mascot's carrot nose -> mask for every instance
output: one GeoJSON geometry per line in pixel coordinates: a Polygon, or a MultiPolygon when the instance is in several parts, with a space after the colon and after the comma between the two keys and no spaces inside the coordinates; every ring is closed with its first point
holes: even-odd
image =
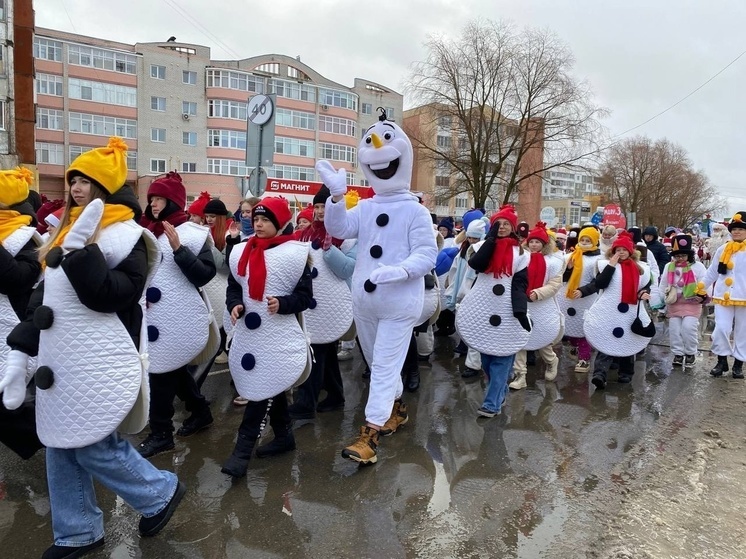
{"type": "Polygon", "coordinates": [[[378,149],[382,147],[383,143],[379,136],[375,133],[371,133],[371,140],[375,148],[378,149]]]}

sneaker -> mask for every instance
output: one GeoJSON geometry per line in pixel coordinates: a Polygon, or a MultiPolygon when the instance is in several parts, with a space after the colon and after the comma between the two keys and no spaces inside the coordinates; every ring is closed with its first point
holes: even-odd
{"type": "Polygon", "coordinates": [[[54,545],[50,546],[42,555],[42,559],[71,559],[81,557],[85,554],[104,545],[104,537],[92,543],[82,546],[75,547],[54,545]]]}
{"type": "Polygon", "coordinates": [[[199,414],[193,414],[184,421],[181,427],[177,430],[176,435],[180,437],[187,437],[207,428],[213,424],[213,417],[209,409],[199,414]]]}
{"type": "Polygon", "coordinates": [[[226,352],[222,352],[218,355],[217,355],[214,361],[215,364],[227,364],[229,360],[229,358],[226,352]]]}
{"type": "Polygon", "coordinates": [[[499,412],[490,410],[482,406],[477,411],[478,416],[482,417],[491,418],[496,416],[499,412]]]}
{"type": "Polygon", "coordinates": [[[545,377],[544,377],[546,381],[554,381],[557,377],[559,361],[559,358],[555,358],[553,362],[547,365],[547,368],[545,372],[545,377]]]}
{"type": "Polygon", "coordinates": [[[675,355],[672,362],[672,366],[682,366],[684,361],[684,356],[680,355],[675,355]]]}
{"type": "Polygon", "coordinates": [[[687,355],[686,357],[685,355],[684,367],[693,367],[695,363],[696,359],[696,355],[687,355]]]}
{"type": "Polygon", "coordinates": [[[400,400],[395,400],[390,418],[386,422],[380,430],[380,435],[385,436],[390,436],[402,425],[406,424],[408,420],[407,405],[400,400]]]}
{"type": "Polygon", "coordinates": [[[186,492],[186,486],[179,481],[176,490],[173,496],[166,507],[159,513],[151,517],[141,517],[138,530],[141,536],[146,537],[154,536],[162,530],[166,526],[186,492]]]}
{"type": "Polygon", "coordinates": [[[590,368],[590,364],[589,361],[584,360],[580,359],[582,360],[579,360],[574,370],[577,373],[585,373],[589,372],[590,368]]]}
{"type": "Polygon", "coordinates": [[[362,464],[369,464],[376,463],[377,459],[377,448],[379,436],[379,432],[373,428],[366,425],[361,427],[359,437],[354,443],[343,449],[341,456],[362,464]]]}
{"type": "Polygon", "coordinates": [[[508,385],[510,389],[516,390],[520,390],[526,388],[527,386],[526,378],[527,374],[525,373],[518,373],[513,381],[508,385]]]}
{"type": "Polygon", "coordinates": [[[142,457],[147,458],[157,455],[157,454],[171,450],[175,448],[173,437],[171,433],[151,433],[146,439],[137,446],[138,451],[142,457]]]}
{"type": "Polygon", "coordinates": [[[248,399],[241,396],[238,396],[232,400],[234,406],[245,406],[247,405],[249,401],[248,399]]]}
{"type": "Polygon", "coordinates": [[[465,367],[463,372],[461,373],[461,377],[465,379],[475,378],[476,377],[481,373],[481,369],[474,369],[469,367],[465,367]]]}
{"type": "Polygon", "coordinates": [[[605,389],[606,385],[606,381],[602,376],[598,375],[594,375],[591,380],[592,384],[597,388],[595,389],[601,390],[605,389]]]}
{"type": "Polygon", "coordinates": [[[337,357],[338,361],[346,361],[353,360],[354,357],[351,351],[346,349],[343,349],[337,353],[337,357]]]}

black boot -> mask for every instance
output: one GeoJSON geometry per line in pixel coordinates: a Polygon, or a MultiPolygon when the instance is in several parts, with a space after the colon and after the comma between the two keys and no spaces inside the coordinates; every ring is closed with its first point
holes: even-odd
{"type": "Polygon", "coordinates": [[[254,437],[249,438],[239,433],[234,451],[221,468],[221,472],[232,476],[238,478],[245,476],[247,471],[248,465],[256,440],[254,437]]]}
{"type": "Polygon", "coordinates": [[[420,385],[420,376],[419,369],[414,369],[408,373],[406,380],[405,387],[407,391],[412,392],[417,391],[420,385]]]}
{"type": "Polygon", "coordinates": [[[718,356],[716,366],[710,371],[710,375],[714,377],[721,377],[724,373],[729,371],[728,361],[726,356],[718,356]]]}
{"type": "Polygon", "coordinates": [[[279,432],[273,428],[274,432],[274,439],[267,444],[257,447],[256,452],[257,458],[263,458],[277,455],[294,450],[296,449],[296,445],[293,433],[289,426],[286,426],[283,430],[279,432]]]}
{"type": "Polygon", "coordinates": [[[742,368],[743,362],[735,358],[732,370],[732,377],[735,379],[744,379],[744,374],[742,368]]]}

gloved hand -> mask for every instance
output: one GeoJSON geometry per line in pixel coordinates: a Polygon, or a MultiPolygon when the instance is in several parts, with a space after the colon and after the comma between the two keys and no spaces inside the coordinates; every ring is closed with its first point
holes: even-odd
{"type": "Polygon", "coordinates": [[[372,272],[370,276],[370,281],[375,284],[378,285],[401,282],[405,281],[409,278],[408,274],[404,268],[400,266],[382,266],[372,272]]]}
{"type": "Polygon", "coordinates": [[[321,160],[316,163],[315,167],[322,181],[328,188],[332,196],[344,196],[347,191],[347,183],[346,170],[342,168],[337,171],[327,160],[321,160]]]}
{"type": "Polygon", "coordinates": [[[14,410],[18,408],[23,404],[26,393],[26,379],[29,356],[22,352],[17,350],[11,350],[8,355],[5,366],[5,375],[0,384],[0,390],[3,394],[3,403],[8,410],[14,410]]]}
{"type": "Polygon", "coordinates": [[[494,240],[497,238],[498,234],[499,225],[498,220],[495,220],[495,221],[491,226],[488,232],[485,237],[485,239],[490,239],[490,238],[494,240]]]}
{"type": "Polygon", "coordinates": [[[327,233],[325,236],[322,246],[322,250],[324,251],[328,251],[332,245],[332,241],[333,237],[327,233]]]}
{"type": "Polygon", "coordinates": [[[531,332],[532,329],[530,321],[526,313],[524,312],[514,312],[514,316],[520,324],[527,332],[531,332]]]}
{"type": "Polygon", "coordinates": [[[62,244],[62,248],[67,251],[82,249],[93,235],[101,220],[104,209],[104,204],[102,200],[98,199],[94,199],[85,207],[78,218],[74,223],[67,234],[62,244]]]}

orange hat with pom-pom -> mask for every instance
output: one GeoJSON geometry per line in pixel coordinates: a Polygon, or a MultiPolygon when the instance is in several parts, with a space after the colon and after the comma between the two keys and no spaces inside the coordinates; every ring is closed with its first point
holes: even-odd
{"type": "Polygon", "coordinates": [[[209,192],[203,191],[199,195],[192,203],[188,208],[187,212],[192,215],[196,215],[200,217],[204,218],[205,214],[205,208],[207,204],[211,199],[209,192]]]}
{"type": "Polygon", "coordinates": [[[33,181],[33,174],[29,169],[20,167],[10,170],[4,170],[0,171],[0,203],[10,207],[23,202],[29,197],[29,187],[33,181]]]}

